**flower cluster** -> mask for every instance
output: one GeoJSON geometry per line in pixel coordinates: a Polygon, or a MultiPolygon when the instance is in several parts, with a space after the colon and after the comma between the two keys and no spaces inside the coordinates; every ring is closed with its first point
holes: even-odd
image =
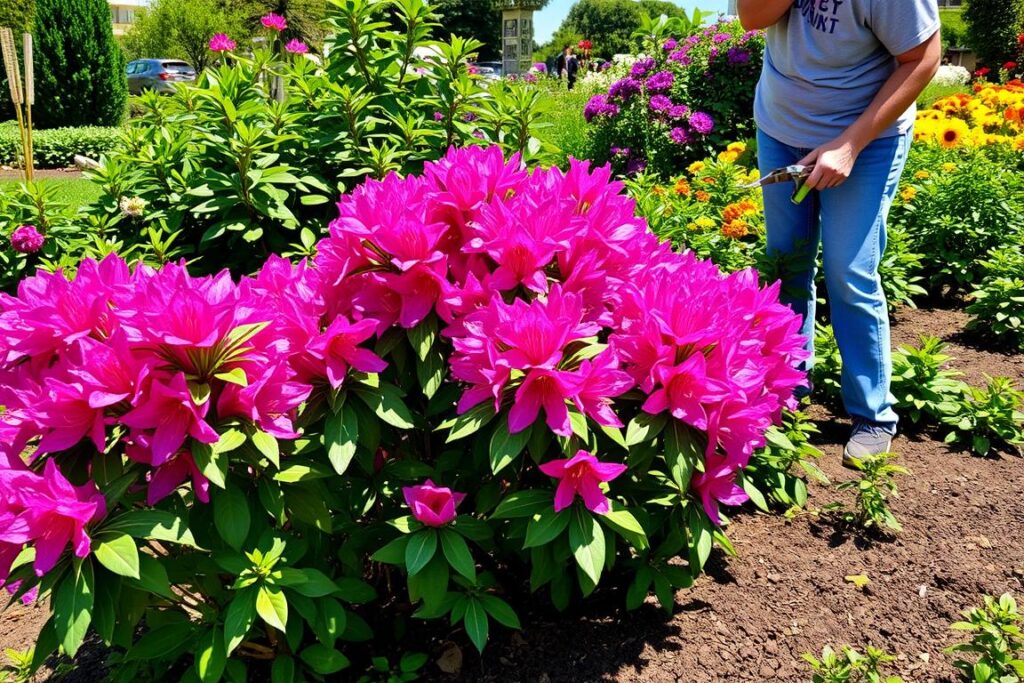
{"type": "Polygon", "coordinates": [[[915,128],[915,140],[939,145],[948,149],[964,146],[1010,145],[1015,149],[1024,151],[1024,82],[1014,80],[1001,85],[989,84],[976,84],[974,95],[956,94],[937,100],[932,107],[918,112],[915,128]]]}
{"type": "Polygon", "coordinates": [[[42,247],[45,241],[45,236],[39,232],[37,228],[33,225],[22,225],[14,230],[10,236],[11,248],[15,251],[20,253],[27,254],[38,252],[42,247]]]}
{"type": "MultiPolygon", "coordinates": [[[[232,429],[286,440],[298,438],[297,409],[308,400],[346,387],[352,372],[381,373],[389,366],[370,346],[393,327],[409,329],[438,318],[453,350],[448,361],[460,389],[458,413],[485,406],[502,417],[511,434],[544,426],[560,436],[572,435],[574,416],[613,429],[632,413],[666,414],[707,435],[705,468],[692,482],[713,521],[719,504],[741,499],[732,483],[804,377],[795,368],[803,357],[798,318],[779,303],[776,288],[761,289],[752,270],[724,276],[713,264],[674,252],[649,231],[606,168],[591,171],[586,163],[573,162],[569,170],[534,170],[495,147],[453,150],[419,175],[368,182],[340,200],[338,214],[312,263],[295,264],[274,256],[253,276],[234,281],[228,273],[191,277],[183,265],[131,269],[117,256],[82,263],[74,279],[43,271],[21,283],[17,295],[0,297],[0,519],[29,521],[1,525],[0,580],[25,544],[35,544],[37,572],[46,572],[70,542],[79,557],[89,551],[87,526],[105,515],[105,504],[91,481],[71,486],[61,469],[77,461],[87,471],[92,459],[115,448],[144,471],[150,506],[180,488],[195,501],[208,501],[208,483],[195,449],[218,448],[232,429]]],[[[618,477],[626,467],[579,454],[570,460],[547,462],[541,471],[562,480],[554,502],[563,507],[576,491],[599,514],[609,507],[597,484],[618,477]]],[[[430,483],[405,490],[407,501],[423,524],[440,526],[451,520],[460,496],[430,483]]]]}
{"type": "Polygon", "coordinates": [[[759,32],[742,32],[737,24],[719,23],[681,41],[671,38],[648,46],[650,56],[641,57],[632,62],[626,75],[610,84],[606,92],[594,95],[584,109],[584,117],[590,125],[599,161],[610,160],[618,172],[637,170],[646,166],[635,162],[639,159],[653,164],[655,172],[666,175],[676,168],[710,153],[720,130],[732,130],[736,134],[743,135],[752,101],[753,87],[759,74],[762,44],[759,32]],[[618,160],[600,153],[612,146],[634,149],[634,157],[618,160]]]}
{"type": "Polygon", "coordinates": [[[226,33],[217,33],[211,37],[208,46],[211,51],[216,52],[233,52],[237,47],[236,42],[230,38],[226,33]]]}

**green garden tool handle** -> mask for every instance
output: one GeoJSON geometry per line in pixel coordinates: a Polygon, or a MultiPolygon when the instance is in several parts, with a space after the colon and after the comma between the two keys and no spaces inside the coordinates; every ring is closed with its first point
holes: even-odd
{"type": "Polygon", "coordinates": [[[790,199],[793,204],[800,204],[807,197],[811,190],[805,183],[800,183],[790,199]]]}

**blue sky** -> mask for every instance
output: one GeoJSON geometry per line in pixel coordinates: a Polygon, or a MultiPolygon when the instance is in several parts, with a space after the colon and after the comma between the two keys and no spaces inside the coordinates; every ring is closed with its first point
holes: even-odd
{"type": "MultiPolygon", "coordinates": [[[[539,45],[548,41],[568,13],[575,0],[550,0],[549,4],[542,10],[536,13],[534,18],[535,40],[539,45]]],[[[705,10],[717,13],[727,11],[727,0],[671,0],[676,4],[691,11],[695,6],[705,10]]]]}

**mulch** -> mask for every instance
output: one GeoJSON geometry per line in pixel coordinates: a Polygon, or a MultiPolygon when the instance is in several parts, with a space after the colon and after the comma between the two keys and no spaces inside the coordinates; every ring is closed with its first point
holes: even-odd
{"type": "MultiPolygon", "coordinates": [[[[900,497],[890,505],[905,528],[898,536],[856,533],[813,511],[846,495],[812,483],[809,511],[791,519],[744,510],[735,515],[728,532],[739,556],[731,559],[715,549],[706,573],[692,589],[679,592],[672,616],[650,602],[634,612],[623,611],[621,590],[609,587],[577,610],[560,615],[543,606],[546,596],[521,609],[522,632],[495,629],[482,659],[460,631],[426,630],[412,647],[432,655],[423,677],[432,681],[540,682],[583,681],[711,683],[808,682],[811,676],[800,655],[849,644],[862,650],[869,643],[899,656],[893,671],[910,683],[946,683],[955,680],[952,659],[942,651],[959,639],[949,627],[962,610],[979,603],[982,595],[1024,590],[1024,458],[1008,455],[982,458],[949,449],[937,433],[925,430],[900,434],[893,447],[913,475],[900,478],[900,497]],[[463,660],[458,674],[443,674],[436,663],[440,658],[463,660]],[[861,590],[844,578],[865,573],[871,582],[861,590]]],[[[948,341],[952,364],[971,383],[982,384],[986,374],[1024,378],[1024,355],[993,351],[985,338],[961,333],[967,317],[960,311],[903,309],[895,314],[893,345],[917,343],[919,334],[932,334],[948,341]]],[[[814,444],[825,451],[820,466],[835,483],[853,476],[838,464],[848,423],[819,405],[810,412],[822,432],[814,444]]],[[[16,608],[5,614],[0,625],[0,647],[28,647],[46,616],[40,608],[16,608]]],[[[88,666],[66,680],[94,681],[98,667],[88,666]]]]}

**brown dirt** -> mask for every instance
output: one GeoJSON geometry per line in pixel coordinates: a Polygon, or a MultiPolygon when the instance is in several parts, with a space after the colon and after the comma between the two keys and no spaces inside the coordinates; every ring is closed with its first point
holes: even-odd
{"type": "MultiPolygon", "coordinates": [[[[433,654],[425,678],[440,681],[585,681],[710,683],[805,682],[811,678],[799,656],[832,645],[877,646],[899,655],[896,668],[908,683],[949,683],[955,672],[943,649],[958,640],[949,627],[962,610],[979,602],[982,595],[1024,591],[1024,508],[1020,503],[1024,458],[980,458],[949,450],[935,435],[926,432],[898,436],[893,448],[913,474],[900,480],[900,498],[891,505],[905,529],[894,539],[853,534],[812,513],[791,519],[747,512],[738,513],[728,532],[740,556],[731,559],[715,550],[707,572],[691,590],[678,592],[675,613],[670,617],[651,603],[630,614],[621,609],[622,594],[611,588],[576,612],[559,616],[542,608],[523,614],[524,631],[516,633],[496,628],[483,658],[477,657],[462,632],[447,635],[461,646],[464,664],[459,676],[443,675],[434,663],[451,644],[434,631],[413,647],[433,654]],[[843,579],[852,574],[867,574],[871,583],[861,591],[843,579]]],[[[955,310],[899,311],[893,330],[894,345],[917,342],[919,333],[934,334],[950,341],[948,351],[968,382],[982,383],[984,374],[1024,377],[1024,356],[982,350],[981,341],[959,334],[967,317],[955,310]]],[[[852,476],[838,465],[846,423],[817,405],[811,411],[823,433],[816,444],[826,453],[820,464],[834,483],[852,476]]],[[[38,608],[16,608],[7,612],[0,623],[0,648],[29,646],[46,615],[38,608]]],[[[841,498],[834,490],[812,484],[810,506],[819,508],[841,498]]]]}

